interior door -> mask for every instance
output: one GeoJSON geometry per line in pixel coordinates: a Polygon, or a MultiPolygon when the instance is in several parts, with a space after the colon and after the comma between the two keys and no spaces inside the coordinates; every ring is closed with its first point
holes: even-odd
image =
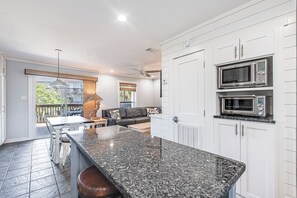
{"type": "Polygon", "coordinates": [[[203,148],[204,117],[204,51],[200,51],[178,58],[174,59],[174,105],[175,103],[174,113],[177,119],[175,119],[175,141],[180,142],[179,139],[182,139],[183,143],[198,148],[203,148]],[[183,140],[187,139],[187,141],[183,140]]]}

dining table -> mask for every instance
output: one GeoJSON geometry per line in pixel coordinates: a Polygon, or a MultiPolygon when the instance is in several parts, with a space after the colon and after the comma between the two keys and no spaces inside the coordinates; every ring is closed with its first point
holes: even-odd
{"type": "Polygon", "coordinates": [[[91,120],[83,117],[81,116],[60,116],[58,117],[51,117],[47,118],[47,124],[49,124],[54,130],[55,134],[55,138],[53,142],[52,143],[54,144],[53,148],[53,152],[51,157],[53,162],[56,164],[60,163],[59,162],[60,150],[60,140],[61,134],[63,127],[67,126],[70,130],[72,128],[71,126],[79,124],[90,124],[94,122],[94,121],[91,120]]]}

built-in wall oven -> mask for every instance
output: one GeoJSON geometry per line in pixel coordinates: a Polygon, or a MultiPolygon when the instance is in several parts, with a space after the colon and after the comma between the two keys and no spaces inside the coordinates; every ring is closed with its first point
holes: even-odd
{"type": "Polygon", "coordinates": [[[272,110],[270,110],[271,106],[271,99],[273,99],[269,96],[246,95],[233,95],[231,96],[222,96],[220,97],[221,107],[221,114],[224,115],[241,115],[248,116],[265,117],[270,114],[272,110]]]}
{"type": "Polygon", "coordinates": [[[229,89],[231,88],[250,87],[271,86],[272,79],[271,70],[272,72],[271,65],[272,63],[271,58],[263,58],[265,59],[260,59],[252,61],[245,62],[228,65],[219,66],[217,67],[218,87],[220,89],[228,88],[229,89]]]}

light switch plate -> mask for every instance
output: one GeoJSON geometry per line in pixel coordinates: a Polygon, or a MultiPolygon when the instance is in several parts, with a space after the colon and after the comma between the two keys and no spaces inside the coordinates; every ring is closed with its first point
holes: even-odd
{"type": "Polygon", "coordinates": [[[21,98],[21,100],[27,100],[27,95],[22,95],[21,98]]]}

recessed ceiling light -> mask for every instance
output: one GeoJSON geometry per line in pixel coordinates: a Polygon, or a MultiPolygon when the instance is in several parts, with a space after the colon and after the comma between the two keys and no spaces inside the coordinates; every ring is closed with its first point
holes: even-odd
{"type": "Polygon", "coordinates": [[[126,22],[127,21],[127,17],[124,15],[118,15],[117,20],[121,22],[126,22]]]}
{"type": "Polygon", "coordinates": [[[113,73],[115,71],[112,69],[110,69],[110,72],[113,73]]]}

